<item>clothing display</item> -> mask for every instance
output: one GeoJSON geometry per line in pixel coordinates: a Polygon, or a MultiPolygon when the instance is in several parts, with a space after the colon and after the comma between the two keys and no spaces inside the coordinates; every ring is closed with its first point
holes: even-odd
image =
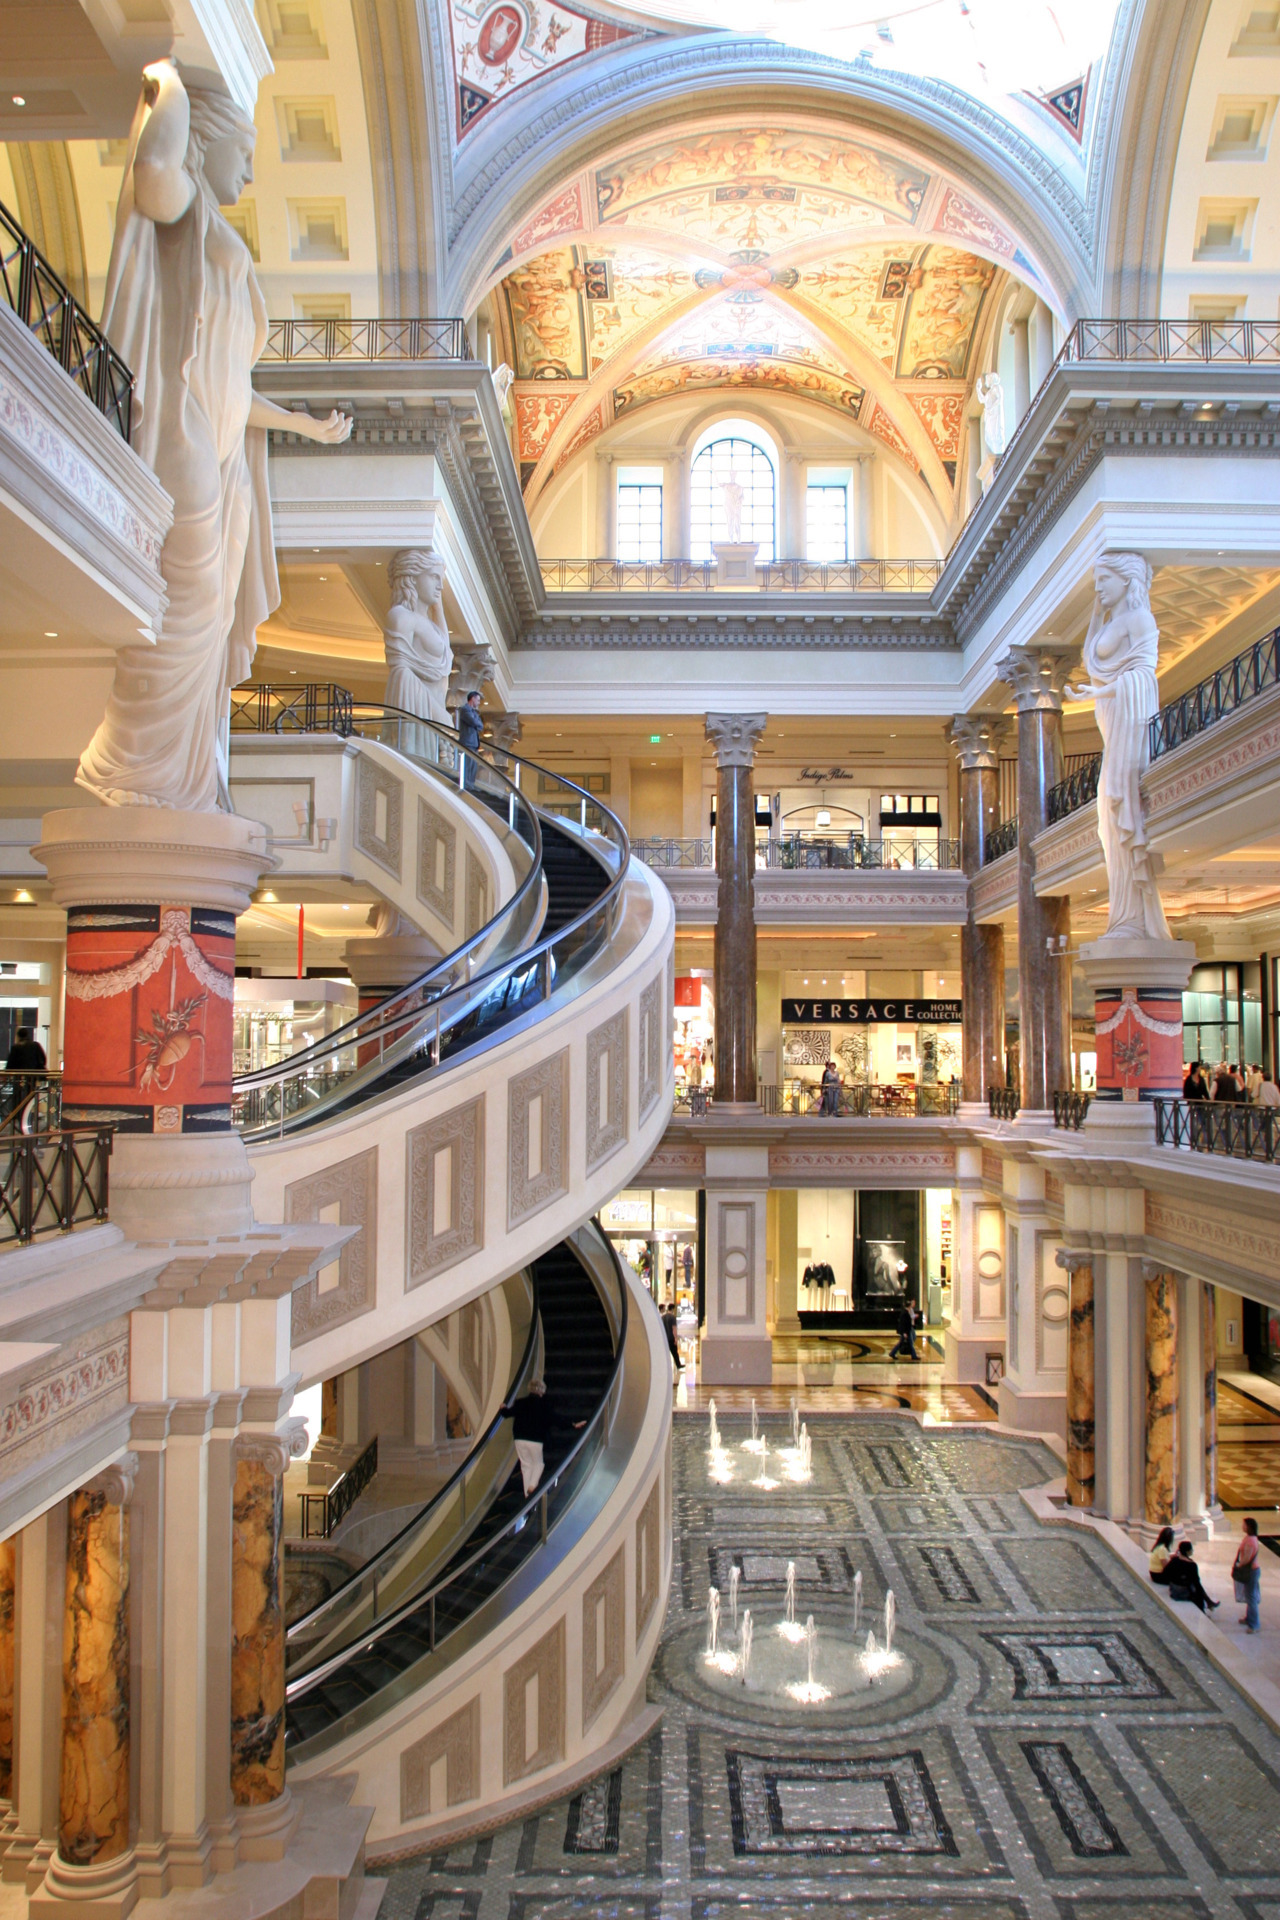
{"type": "Polygon", "coordinates": [[[830,1288],[836,1285],[834,1272],[829,1263],[810,1263],[804,1270],[802,1277],[801,1284],[806,1287],[814,1286],[830,1288]]]}

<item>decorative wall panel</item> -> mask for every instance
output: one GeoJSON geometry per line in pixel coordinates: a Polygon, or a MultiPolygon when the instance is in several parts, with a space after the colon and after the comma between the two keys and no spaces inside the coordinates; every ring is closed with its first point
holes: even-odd
{"type": "Polygon", "coordinates": [[[608,1021],[589,1032],[587,1040],[586,1095],[586,1162],[588,1169],[594,1168],[624,1144],[627,1138],[628,1090],[628,1048],[627,1011],[625,1007],[608,1021]]]}
{"type": "Polygon", "coordinates": [[[639,1003],[639,1116],[642,1123],[660,1097],[662,1085],[662,1051],[665,1034],[665,1025],[662,1015],[662,974],[641,991],[639,1003]]]}
{"type": "Polygon", "coordinates": [[[406,1289],[412,1289],[462,1260],[483,1246],[483,1199],[485,1100],[481,1095],[410,1131],[407,1137],[407,1216],[406,1289]]]}
{"type": "Polygon", "coordinates": [[[420,796],[418,802],[417,898],[435,914],[450,929],[454,928],[456,904],[457,828],[420,796]]]}
{"type": "Polygon", "coordinates": [[[620,1547],[610,1562],[585,1591],[583,1598],[582,1643],[582,1731],[587,1732],[622,1677],[625,1663],[625,1547],[620,1547]]]}
{"type": "Polygon", "coordinates": [[[357,800],[355,830],[355,845],[358,850],[399,880],[402,868],[403,786],[401,781],[363,753],[357,762],[357,800]]]}
{"type": "Polygon", "coordinates": [[[402,1821],[433,1815],[480,1796],[480,1700],[478,1695],[401,1753],[400,1777],[400,1816],[402,1821]],[[445,1782],[441,1804],[431,1805],[431,1769],[443,1758],[445,1782]]]}
{"type": "Polygon", "coordinates": [[[504,1674],[504,1785],[508,1786],[563,1759],[565,1744],[565,1623],[563,1618],[504,1674]]]}
{"type": "Polygon", "coordinates": [[[754,1323],[756,1315],[755,1289],[757,1208],[754,1202],[719,1199],[715,1202],[717,1215],[716,1250],[716,1283],[718,1290],[718,1320],[721,1325],[754,1323]]]}
{"type": "Polygon", "coordinates": [[[567,1097],[569,1052],[567,1048],[509,1082],[508,1161],[508,1226],[513,1227],[568,1190],[569,1156],[567,1097]]]}
{"type": "Polygon", "coordinates": [[[661,1474],[656,1477],[637,1517],[635,1545],[635,1633],[637,1646],[652,1617],[659,1593],[661,1575],[660,1516],[661,1474]]]}
{"type": "Polygon", "coordinates": [[[372,1310],[376,1303],[377,1148],[371,1148],[285,1187],[285,1218],[288,1223],[317,1222],[336,1213],[338,1225],[357,1225],[363,1229],[343,1247],[339,1257],[337,1285],[322,1291],[320,1274],[292,1296],[292,1341],[296,1345],[372,1310]]]}
{"type": "Polygon", "coordinates": [[[483,865],[473,849],[468,845],[465,851],[466,899],[464,936],[468,938],[484,926],[489,917],[489,890],[488,879],[483,865]]]}

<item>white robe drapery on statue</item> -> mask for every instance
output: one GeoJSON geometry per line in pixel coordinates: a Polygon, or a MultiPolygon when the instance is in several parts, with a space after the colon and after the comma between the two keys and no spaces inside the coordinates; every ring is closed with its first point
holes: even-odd
{"type": "Polygon", "coordinates": [[[76,780],[109,804],[137,804],[210,811],[219,805],[218,745],[230,688],[248,676],[258,627],[279,604],[267,471],[267,433],[247,426],[252,396],[251,370],[267,340],[267,312],[245,244],[222,216],[201,171],[186,162],[197,191],[187,211],[169,226],[139,215],[132,202],[132,163],[147,110],[141,107],[133,131],[104,303],[103,328],[136,377],[132,444],[175,500],[175,518],[160,560],[169,600],[157,644],[122,649],[105,715],[80,764],[76,780]]]}

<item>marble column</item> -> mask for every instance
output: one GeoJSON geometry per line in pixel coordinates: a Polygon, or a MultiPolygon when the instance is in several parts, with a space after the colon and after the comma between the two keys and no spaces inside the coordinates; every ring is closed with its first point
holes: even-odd
{"type": "Polygon", "coordinates": [[[1069,1274],[1069,1324],[1067,1370],[1067,1499],[1072,1506],[1093,1507],[1095,1490],[1095,1341],[1094,1278],[1091,1254],[1062,1249],[1056,1255],[1056,1264],[1069,1274]]]}
{"type": "Polygon", "coordinates": [[[1177,1493],[1177,1279],[1171,1272],[1153,1267],[1145,1272],[1145,1350],[1146,1364],[1144,1517],[1149,1526],[1158,1527],[1173,1521],[1177,1493]]]}
{"type": "Polygon", "coordinates": [[[1212,1514],[1218,1507],[1217,1484],[1217,1378],[1216,1287],[1203,1282],[1201,1291],[1202,1360],[1203,1376],[1204,1506],[1206,1513],[1212,1514]]]}
{"type": "Polygon", "coordinates": [[[109,1865],[130,1849],[130,1711],[129,1522],[127,1507],[137,1456],[128,1456],[69,1497],[63,1650],[63,1693],[58,1852],[49,1874],[55,1879],[59,1861],[73,1868],[109,1865]]]}
{"type": "Polygon", "coordinates": [[[16,1595],[16,1536],[12,1535],[0,1544],[0,1800],[9,1803],[13,1798],[14,1701],[16,1664],[15,1629],[16,1595]]]}
{"type": "Polygon", "coordinates": [[[233,1798],[237,1807],[260,1806],[278,1799],[285,1787],[285,1632],[283,1602],[283,1475],[290,1459],[287,1439],[276,1434],[243,1434],[237,1441],[232,1523],[231,1776],[233,1798]]]}
{"type": "Polygon", "coordinates": [[[1047,824],[1047,794],[1063,778],[1062,691],[1070,669],[1066,651],[1037,645],[1011,646],[999,665],[1002,679],[1012,690],[1018,717],[1018,938],[1020,1097],[1022,1112],[1031,1121],[1051,1110],[1053,1093],[1070,1085],[1070,981],[1069,960],[1070,905],[1068,897],[1039,897],[1035,891],[1033,841],[1047,824]]]}
{"type": "Polygon", "coordinates": [[[757,1102],[756,1065],[757,960],[754,908],[755,841],[753,764],[756,744],[768,721],[765,713],[746,714],[706,714],[705,733],[716,749],[717,764],[716,868],[718,879],[718,904],[714,946],[715,994],[715,1098],[718,1106],[751,1107],[757,1102]]]}
{"type": "Polygon", "coordinates": [[[997,715],[956,715],[948,731],[959,762],[961,868],[970,876],[966,921],[961,936],[961,963],[963,1019],[963,1100],[986,1107],[989,1088],[1005,1084],[1004,927],[979,923],[974,912],[974,880],[982,871],[987,837],[996,823],[1001,723],[997,715]]]}

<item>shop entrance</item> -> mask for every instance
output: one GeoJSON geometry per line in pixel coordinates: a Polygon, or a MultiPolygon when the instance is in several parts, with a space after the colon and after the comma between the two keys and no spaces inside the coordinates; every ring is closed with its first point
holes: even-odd
{"type": "Polygon", "coordinates": [[[620,1255],[645,1282],[659,1306],[673,1301],[679,1310],[695,1314],[698,1263],[697,1194],[692,1190],[626,1189],[601,1211],[601,1223],[620,1255]]]}
{"type": "Polygon", "coordinates": [[[892,1329],[903,1303],[920,1308],[926,1324],[941,1321],[943,1293],[950,1266],[950,1195],[919,1190],[873,1190],[809,1189],[796,1193],[794,1254],[779,1219],[779,1273],[785,1289],[789,1262],[795,1260],[796,1312],[805,1333],[892,1329]]]}

